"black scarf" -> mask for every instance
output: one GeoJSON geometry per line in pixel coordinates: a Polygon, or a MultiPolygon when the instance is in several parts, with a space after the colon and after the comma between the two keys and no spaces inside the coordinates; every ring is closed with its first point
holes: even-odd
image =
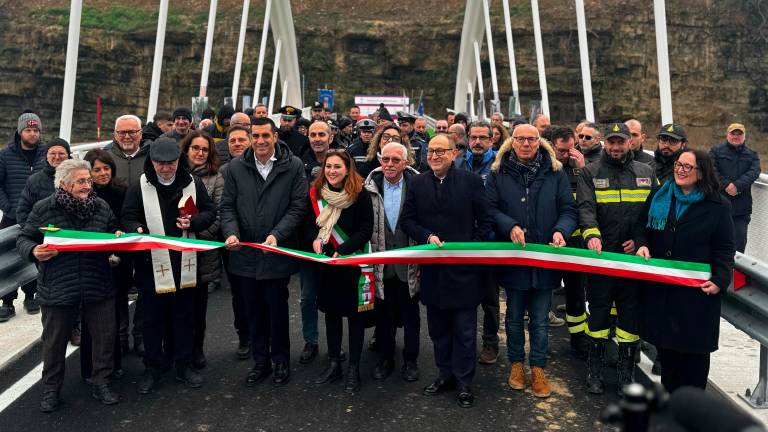
{"type": "Polygon", "coordinates": [[[57,188],[55,194],[55,199],[57,203],[63,207],[66,212],[73,215],[81,220],[86,220],[92,217],[95,212],[97,195],[92,189],[87,198],[83,200],[75,197],[72,194],[61,188],[57,188]]]}
{"type": "Polygon", "coordinates": [[[524,163],[519,160],[513,150],[509,152],[509,156],[505,164],[508,169],[519,174],[523,181],[524,187],[529,187],[533,182],[542,163],[542,151],[537,151],[536,155],[532,161],[528,163],[524,163]]]}

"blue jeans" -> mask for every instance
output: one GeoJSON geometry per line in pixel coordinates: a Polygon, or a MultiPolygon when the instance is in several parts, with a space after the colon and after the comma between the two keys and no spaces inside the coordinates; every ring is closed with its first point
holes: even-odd
{"type": "Polygon", "coordinates": [[[506,289],[507,299],[507,305],[505,321],[505,326],[507,337],[507,353],[510,363],[524,362],[525,358],[524,347],[525,343],[524,324],[524,314],[527,309],[529,316],[529,323],[528,327],[530,344],[529,363],[531,367],[535,366],[545,368],[547,360],[548,348],[548,331],[549,325],[548,314],[551,304],[552,291],[548,289],[540,289],[524,290],[506,289]]]}
{"type": "Polygon", "coordinates": [[[317,297],[318,288],[321,277],[319,264],[306,261],[302,261],[300,265],[301,291],[300,301],[302,324],[302,332],[305,343],[318,345],[318,320],[317,297]]]}

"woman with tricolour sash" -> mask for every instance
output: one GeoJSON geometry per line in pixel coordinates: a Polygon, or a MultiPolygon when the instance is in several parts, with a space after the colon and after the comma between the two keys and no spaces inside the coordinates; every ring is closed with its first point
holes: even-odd
{"type": "MultiPolygon", "coordinates": [[[[310,204],[313,211],[309,212],[305,234],[312,243],[314,252],[332,257],[370,252],[370,241],[373,231],[373,213],[371,199],[368,193],[363,187],[363,179],[357,174],[354,163],[344,150],[330,150],[326,156],[322,173],[310,188],[310,204]]],[[[326,333],[330,361],[328,366],[314,382],[319,385],[333,382],[342,378],[341,361],[341,344],[343,333],[343,317],[347,318],[349,333],[349,364],[345,384],[345,391],[353,393],[360,389],[359,363],[362,352],[366,322],[373,322],[372,313],[376,288],[374,283],[373,266],[323,266],[318,295],[318,309],[325,313],[326,333]]]]}

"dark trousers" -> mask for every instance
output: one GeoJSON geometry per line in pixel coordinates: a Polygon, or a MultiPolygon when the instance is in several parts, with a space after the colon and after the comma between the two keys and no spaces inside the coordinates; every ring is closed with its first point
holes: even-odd
{"type": "Polygon", "coordinates": [[[396,329],[396,317],[399,317],[403,324],[404,342],[403,361],[417,361],[419,351],[420,333],[420,313],[418,296],[411,298],[408,283],[402,281],[396,277],[384,279],[384,300],[376,299],[375,307],[377,336],[376,342],[377,350],[383,360],[394,360],[396,329]]]}
{"type": "Polygon", "coordinates": [[[671,393],[678,388],[684,386],[692,386],[705,389],[710,366],[710,354],[697,354],[685,353],[673,350],[657,348],[660,356],[661,364],[661,381],[669,393],[671,393]]]}
{"type": "MultiPolygon", "coordinates": [[[[347,317],[347,321],[349,332],[348,345],[350,363],[359,363],[361,356],[364,339],[365,329],[365,324],[359,316],[351,315],[347,317]]],[[[329,357],[337,359],[340,357],[341,345],[343,334],[343,317],[340,315],[325,313],[326,333],[326,338],[328,346],[329,357]]]]}
{"type": "Polygon", "coordinates": [[[43,366],[42,379],[44,392],[60,390],[64,380],[66,348],[70,338],[71,331],[78,316],[82,313],[83,322],[89,326],[93,342],[92,357],[93,371],[91,376],[94,384],[105,384],[109,382],[109,378],[113,371],[113,361],[115,337],[115,313],[114,298],[96,303],[88,304],[81,307],[75,306],[41,306],[43,329],[42,335],[43,355],[43,366]]]}
{"type": "Polygon", "coordinates": [[[206,322],[208,299],[208,293],[207,284],[202,284],[195,289],[193,304],[193,331],[194,335],[193,340],[193,353],[202,353],[204,343],[206,327],[206,322]]]}
{"type": "MultiPolygon", "coordinates": [[[[133,256],[129,253],[125,253],[120,256],[121,260],[119,265],[113,268],[113,279],[116,289],[116,309],[118,326],[117,330],[119,341],[128,341],[129,321],[130,318],[128,300],[128,293],[134,284],[133,273],[133,256]]],[[[137,334],[141,335],[140,330],[137,334]]],[[[136,319],[134,316],[134,324],[136,319]]]]}
{"type": "Polygon", "coordinates": [[[475,373],[477,342],[476,338],[477,326],[477,308],[455,309],[445,310],[427,306],[427,317],[429,334],[434,346],[434,355],[441,379],[448,380],[455,379],[458,385],[463,387],[471,385],[475,373]]]}
{"type": "Polygon", "coordinates": [[[232,299],[232,306],[234,318],[234,326],[241,344],[249,343],[251,337],[243,294],[243,289],[240,283],[239,277],[230,273],[228,268],[229,254],[225,250],[222,256],[224,263],[224,268],[226,272],[230,287],[232,299]]]}
{"type": "Polygon", "coordinates": [[[633,343],[639,341],[639,293],[637,284],[630,280],[614,277],[589,274],[587,278],[586,296],[590,309],[590,314],[588,319],[587,334],[591,337],[598,339],[608,339],[611,323],[611,307],[615,303],[618,314],[616,322],[616,335],[619,343],[633,343]]]}
{"type": "Polygon", "coordinates": [[[289,312],[288,307],[288,284],[289,278],[284,278],[260,280],[235,275],[231,275],[241,287],[249,323],[253,358],[256,364],[267,364],[271,362],[288,364],[290,359],[289,312]]]}
{"type": "Polygon", "coordinates": [[[747,241],[748,230],[748,226],[751,220],[751,215],[739,215],[733,216],[734,232],[734,238],[736,247],[736,251],[744,253],[747,241]]]}
{"type": "Polygon", "coordinates": [[[174,361],[179,366],[186,366],[191,362],[193,341],[193,303],[196,289],[207,289],[203,287],[195,287],[180,289],[173,293],[157,294],[152,286],[151,291],[141,287],[138,290],[143,294],[144,308],[144,323],[143,332],[145,353],[143,360],[145,367],[153,369],[163,369],[169,366],[168,361],[174,361]]]}
{"type": "Polygon", "coordinates": [[[577,272],[563,272],[562,275],[565,292],[566,310],[566,317],[569,333],[572,334],[583,333],[586,329],[586,307],[585,303],[584,274],[577,272]]]}
{"type": "Polygon", "coordinates": [[[500,325],[500,311],[499,294],[500,290],[494,277],[488,277],[486,289],[487,293],[482,305],[483,315],[483,330],[482,339],[484,345],[492,346],[498,348],[499,340],[498,332],[500,325]]]}
{"type": "MultiPolygon", "coordinates": [[[[85,380],[93,377],[93,363],[92,359],[93,345],[91,330],[84,320],[81,323],[81,336],[80,355],[81,377],[85,380]]],[[[119,333],[119,327],[121,324],[121,318],[120,313],[123,306],[127,309],[127,290],[123,293],[122,298],[118,288],[118,294],[115,299],[115,331],[113,358],[113,370],[117,371],[122,369],[122,353],[120,344],[121,336],[119,333]]]]}

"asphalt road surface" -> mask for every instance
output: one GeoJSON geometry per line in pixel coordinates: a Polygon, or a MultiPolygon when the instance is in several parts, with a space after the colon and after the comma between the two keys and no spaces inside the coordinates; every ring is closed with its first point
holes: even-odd
{"type": "MultiPolygon", "coordinates": [[[[520,392],[509,389],[506,383],[510,363],[503,354],[495,366],[478,365],[474,386],[476,405],[469,409],[458,408],[453,392],[431,397],[423,396],[421,391],[436,375],[431,344],[423,316],[420,358],[421,380],[408,384],[399,375],[402,330],[398,334],[397,370],[386,380],[374,381],[370,378],[377,356],[366,348],[361,362],[362,390],[354,395],[345,394],[342,382],[317,387],[312,382],[326,364],[323,319],[320,314],[321,352],[310,365],[301,365],[297,361],[304,342],[301,337],[298,278],[293,277],[290,286],[291,339],[292,345],[291,381],[286,386],[274,387],[269,379],[257,387],[246,388],[245,378],[253,362],[235,360],[237,338],[232,325],[231,297],[228,289],[221,289],[210,295],[206,344],[208,367],[202,371],[206,380],[202,389],[192,389],[176,381],[171,372],[165,375],[153,394],[141,396],[135,390],[143,369],[140,359],[131,353],[124,358],[125,377],[114,382],[114,388],[121,396],[121,403],[105,407],[91,397],[89,386],[80,379],[78,351],[67,359],[67,375],[61,395],[64,404],[54,414],[39,413],[40,383],[34,385],[0,413],[0,432],[31,431],[73,432],[78,431],[225,431],[357,431],[549,431],[554,430],[585,431],[602,430],[597,420],[603,407],[615,400],[615,380],[609,376],[608,394],[601,396],[588,395],[584,390],[585,363],[570,355],[567,329],[563,327],[551,329],[548,374],[553,393],[549,399],[536,399],[529,390],[520,392]]],[[[41,363],[39,342],[33,349],[0,372],[0,394],[41,363]]],[[[505,348],[502,317],[502,353],[505,348]]],[[[480,310],[478,330],[481,331],[482,315],[480,310]]],[[[367,329],[366,340],[374,331],[367,329]]]]}

